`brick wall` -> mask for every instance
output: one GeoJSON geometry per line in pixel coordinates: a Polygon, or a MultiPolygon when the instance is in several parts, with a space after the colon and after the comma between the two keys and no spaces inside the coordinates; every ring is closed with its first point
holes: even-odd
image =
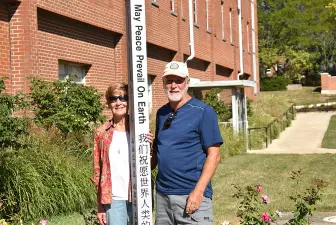
{"type": "MultiPolygon", "coordinates": [[[[20,90],[28,91],[29,84],[26,78],[30,76],[36,76],[49,80],[58,79],[58,64],[60,60],[85,65],[88,69],[85,80],[87,85],[94,85],[102,95],[108,85],[115,82],[126,81],[128,76],[127,59],[126,10],[125,1],[117,0],[41,0],[19,1],[12,0],[10,4],[0,4],[0,43],[2,51],[1,56],[0,76],[11,76],[7,82],[11,88],[10,92],[14,93],[20,90]]],[[[219,1],[209,0],[206,8],[205,1],[197,0],[197,21],[194,26],[195,58],[188,63],[190,75],[203,81],[218,80],[232,80],[237,79],[239,64],[238,15],[236,0],[219,1]],[[222,36],[222,8],[223,6],[224,40],[222,36]],[[232,32],[232,43],[229,37],[232,32]],[[206,18],[208,8],[208,21],[206,18]]],[[[167,102],[162,86],[161,75],[166,63],[172,60],[184,61],[189,55],[189,19],[188,0],[175,0],[173,13],[170,7],[170,0],[157,0],[155,5],[151,0],[146,0],[146,15],[148,60],[148,73],[152,80],[153,100],[153,113],[162,105],[167,102]]],[[[252,80],[252,38],[250,1],[242,1],[242,22],[245,77],[252,80]]],[[[223,97],[230,99],[228,91],[223,97]]],[[[256,0],[255,5],[256,16],[256,0]]]]}
{"type": "Polygon", "coordinates": [[[336,76],[331,76],[330,74],[326,73],[321,73],[321,94],[336,94],[336,76]]]}

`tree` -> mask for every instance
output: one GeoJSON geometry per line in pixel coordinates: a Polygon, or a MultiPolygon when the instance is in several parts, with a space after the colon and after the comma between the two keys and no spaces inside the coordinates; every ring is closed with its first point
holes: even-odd
{"type": "Polygon", "coordinates": [[[268,67],[273,63],[278,63],[282,61],[286,62],[290,62],[291,67],[287,69],[290,77],[296,78],[297,76],[292,74],[297,72],[302,75],[311,73],[316,74],[320,71],[329,72],[336,72],[336,43],[335,39],[336,35],[335,16],[334,10],[335,0],[332,4],[329,0],[320,0],[317,5],[316,1],[306,0],[265,0],[258,3],[258,11],[259,47],[261,66],[268,67]],[[293,61],[300,65],[304,65],[301,71],[296,71],[298,67],[292,67],[293,61]]]}

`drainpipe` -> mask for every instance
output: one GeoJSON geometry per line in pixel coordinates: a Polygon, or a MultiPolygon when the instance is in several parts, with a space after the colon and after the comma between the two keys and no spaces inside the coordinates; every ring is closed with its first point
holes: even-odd
{"type": "MultiPolygon", "coordinates": [[[[251,14],[252,32],[252,55],[253,73],[253,79],[256,84],[257,82],[257,68],[256,51],[255,34],[255,20],[254,9],[255,11],[254,5],[254,1],[256,0],[251,0],[251,14]]],[[[254,95],[258,94],[257,93],[257,85],[255,85],[254,90],[254,95]]]]}
{"type": "Polygon", "coordinates": [[[186,62],[193,59],[195,55],[194,44],[194,31],[193,29],[194,25],[193,16],[193,12],[192,1],[194,0],[189,0],[189,23],[190,39],[190,55],[187,59],[186,62]]]}
{"type": "Polygon", "coordinates": [[[243,63],[243,50],[242,33],[242,23],[241,6],[241,0],[238,0],[238,17],[239,33],[239,40],[240,62],[240,72],[238,73],[237,80],[239,80],[239,77],[244,74],[243,63]]]}

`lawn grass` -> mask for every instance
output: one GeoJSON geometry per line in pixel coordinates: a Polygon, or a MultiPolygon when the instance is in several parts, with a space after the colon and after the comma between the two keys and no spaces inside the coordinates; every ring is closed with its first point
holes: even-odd
{"type": "MultiPolygon", "coordinates": [[[[60,215],[49,218],[41,218],[48,220],[48,225],[85,225],[85,222],[83,216],[79,213],[72,213],[74,214],[66,215],[60,215]]],[[[40,224],[39,221],[32,221],[34,222],[28,222],[23,224],[25,225],[29,225],[33,224],[36,225],[40,224]]]]}
{"type": "Polygon", "coordinates": [[[60,216],[54,217],[50,219],[48,225],[81,225],[85,225],[84,219],[82,215],[78,213],[74,213],[74,214],[66,216],[60,216]]]}
{"type": "MultiPolygon", "coordinates": [[[[234,225],[240,223],[236,215],[238,201],[231,196],[236,192],[231,184],[237,184],[244,188],[247,185],[262,185],[264,194],[268,195],[271,201],[269,206],[273,209],[278,209],[283,212],[289,212],[293,210],[294,204],[290,201],[289,196],[294,194],[296,190],[303,190],[309,186],[312,178],[319,178],[329,182],[329,186],[323,191],[323,201],[318,203],[316,212],[325,212],[336,211],[336,184],[335,179],[336,169],[335,165],[336,161],[336,155],[329,154],[309,155],[267,155],[245,154],[240,156],[229,157],[222,160],[218,167],[215,175],[212,180],[214,191],[213,199],[214,205],[214,216],[215,220],[214,225],[220,225],[224,220],[228,220],[234,225]],[[297,186],[290,178],[291,172],[301,168],[304,174],[302,185],[297,186]]],[[[83,217],[79,214],[74,214],[69,216],[60,216],[52,218],[46,218],[50,221],[48,225],[84,225],[83,217]]]]}
{"type": "Polygon", "coordinates": [[[239,224],[239,220],[235,216],[237,211],[238,201],[231,196],[236,192],[231,184],[237,184],[243,187],[250,185],[255,185],[260,184],[263,188],[263,192],[269,196],[271,201],[270,206],[274,209],[278,209],[284,212],[292,212],[294,204],[288,199],[289,195],[294,195],[295,190],[303,190],[309,186],[310,182],[313,178],[319,178],[329,182],[329,186],[324,190],[323,201],[317,204],[317,211],[336,211],[336,184],[335,179],[336,167],[334,166],[336,162],[336,155],[329,154],[315,155],[260,155],[247,154],[228,158],[221,162],[212,181],[214,192],[213,200],[214,202],[214,210],[215,224],[221,224],[224,220],[228,220],[233,224],[239,224]],[[304,173],[303,180],[304,185],[296,186],[290,178],[291,172],[299,169],[300,167],[304,173]]]}
{"type": "Polygon", "coordinates": [[[260,92],[260,93],[257,98],[257,100],[262,100],[265,98],[269,98],[270,96],[273,98],[280,98],[285,99],[290,103],[294,103],[297,105],[307,105],[317,103],[323,103],[327,101],[327,99],[332,98],[336,98],[336,95],[323,95],[319,92],[312,92],[317,88],[315,87],[302,87],[304,88],[298,90],[284,91],[264,92],[260,92]]]}
{"type": "Polygon", "coordinates": [[[336,115],[333,115],[330,120],[328,128],[324,136],[322,143],[322,147],[325,148],[336,149],[336,115]]]}

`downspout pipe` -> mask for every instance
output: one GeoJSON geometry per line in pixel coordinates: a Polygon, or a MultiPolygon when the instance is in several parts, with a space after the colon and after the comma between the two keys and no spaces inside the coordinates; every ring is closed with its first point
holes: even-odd
{"type": "MultiPolygon", "coordinates": [[[[255,8],[254,4],[255,0],[251,0],[251,13],[252,37],[252,55],[253,73],[253,79],[256,84],[257,82],[257,68],[256,51],[255,33],[255,8]]],[[[254,95],[258,94],[257,93],[257,85],[255,85],[254,90],[254,95]]]]}
{"type": "Polygon", "coordinates": [[[240,60],[240,72],[238,73],[237,80],[239,80],[240,76],[244,74],[243,61],[243,49],[242,32],[242,22],[241,5],[241,0],[238,0],[238,16],[239,38],[239,44],[240,60]]]}
{"type": "Polygon", "coordinates": [[[193,59],[195,55],[194,44],[194,25],[193,16],[193,12],[192,1],[194,0],[189,0],[189,24],[190,40],[190,44],[189,42],[190,48],[190,55],[187,59],[186,62],[193,59]]]}

